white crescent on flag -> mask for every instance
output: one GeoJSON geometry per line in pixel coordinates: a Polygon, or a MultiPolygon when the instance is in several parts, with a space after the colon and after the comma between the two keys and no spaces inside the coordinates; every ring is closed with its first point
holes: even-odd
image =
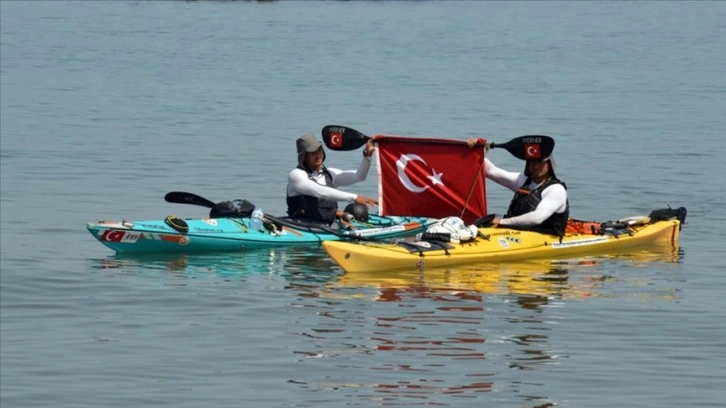
{"type": "MultiPolygon", "coordinates": [[[[410,161],[419,161],[428,167],[428,165],[424,159],[417,155],[413,154],[402,154],[397,161],[396,164],[398,171],[398,176],[399,180],[404,187],[410,191],[415,193],[419,193],[424,191],[431,186],[428,185],[419,186],[412,182],[406,173],[405,168],[410,161]]],[[[444,185],[442,180],[443,174],[438,172],[434,169],[431,169],[431,175],[426,177],[431,180],[432,186],[437,184],[444,185]]]]}
{"type": "Polygon", "coordinates": [[[407,155],[403,153],[397,161],[396,164],[398,171],[398,177],[402,185],[411,192],[418,193],[425,191],[429,186],[418,186],[412,182],[406,173],[405,168],[409,161],[420,161],[425,164],[427,163],[419,156],[414,154],[407,155]]]}
{"type": "Polygon", "coordinates": [[[331,146],[337,147],[341,147],[342,145],[342,134],[338,133],[331,133],[330,142],[331,146]]]}

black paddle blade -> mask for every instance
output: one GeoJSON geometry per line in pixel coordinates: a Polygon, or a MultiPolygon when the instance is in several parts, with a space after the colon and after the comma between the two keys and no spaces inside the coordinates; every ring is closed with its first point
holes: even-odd
{"type": "Polygon", "coordinates": [[[213,208],[215,205],[215,203],[205,198],[195,194],[186,192],[176,192],[170,192],[165,195],[165,201],[172,203],[188,204],[204,206],[204,207],[213,208]]]}
{"type": "Polygon", "coordinates": [[[478,227],[489,227],[492,225],[492,221],[496,218],[496,214],[489,214],[476,219],[473,223],[474,225],[478,227]]]}
{"type": "Polygon", "coordinates": [[[324,143],[329,149],[339,151],[348,151],[357,149],[366,144],[370,137],[354,129],[347,127],[336,125],[328,125],[323,127],[321,132],[324,143]]]}
{"type": "Polygon", "coordinates": [[[501,144],[492,143],[491,147],[504,148],[516,157],[522,160],[535,160],[547,158],[551,155],[555,145],[555,140],[551,137],[543,135],[527,135],[515,138],[505,143],[501,144]]]}

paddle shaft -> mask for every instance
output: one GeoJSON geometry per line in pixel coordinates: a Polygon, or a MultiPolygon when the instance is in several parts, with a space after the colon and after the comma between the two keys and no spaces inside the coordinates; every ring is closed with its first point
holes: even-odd
{"type": "MultiPolygon", "coordinates": [[[[547,157],[552,153],[555,143],[553,138],[543,135],[527,135],[517,137],[505,143],[491,143],[490,148],[504,148],[511,154],[516,157],[523,160],[541,159],[547,157]]],[[[348,151],[357,149],[366,144],[372,138],[352,128],[338,125],[328,125],[323,127],[321,133],[326,146],[332,150],[343,151],[348,151]]],[[[433,140],[422,138],[420,143],[447,143],[440,140],[433,140]]]]}

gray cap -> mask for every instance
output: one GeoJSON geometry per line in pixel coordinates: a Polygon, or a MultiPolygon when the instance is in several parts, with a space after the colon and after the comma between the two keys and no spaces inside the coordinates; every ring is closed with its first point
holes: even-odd
{"type": "MultiPolygon", "coordinates": [[[[549,157],[542,159],[542,161],[548,161],[550,166],[550,171],[553,177],[556,178],[555,170],[556,166],[556,163],[553,152],[549,157]]],[[[525,165],[524,174],[524,175],[528,177],[530,176],[529,165],[529,161],[527,161],[525,165]]]]}
{"type": "MultiPolygon", "coordinates": [[[[316,138],[313,134],[308,133],[304,135],[297,139],[296,144],[298,156],[298,164],[300,167],[304,167],[305,153],[308,152],[315,152],[323,146],[322,142],[316,138]]],[[[325,158],[325,152],[324,154],[324,160],[325,158]]]]}

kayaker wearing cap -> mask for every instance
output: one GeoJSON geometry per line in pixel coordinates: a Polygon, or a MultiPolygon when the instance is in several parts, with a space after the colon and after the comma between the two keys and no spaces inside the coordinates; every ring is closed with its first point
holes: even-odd
{"type": "MultiPolygon", "coordinates": [[[[495,217],[492,222],[496,225],[509,226],[524,226],[561,237],[564,233],[569,215],[569,206],[566,185],[556,177],[555,170],[556,164],[552,153],[550,156],[540,160],[527,160],[524,171],[520,173],[503,170],[494,165],[489,159],[485,157],[485,165],[486,177],[499,184],[515,192],[507,212],[503,218],[495,217]]],[[[467,140],[467,144],[472,148],[478,139],[473,138],[467,140]]]]}
{"type": "Polygon", "coordinates": [[[322,142],[317,139],[313,134],[306,134],[296,140],[296,144],[298,156],[297,167],[288,174],[287,195],[288,216],[292,218],[313,220],[330,223],[336,218],[337,201],[345,201],[363,204],[369,207],[379,205],[376,199],[343,191],[337,189],[337,187],[350,185],[365,180],[370,169],[371,157],[375,149],[372,140],[367,143],[363,151],[363,158],[357,170],[342,170],[334,168],[328,168],[323,165],[326,157],[322,142]]]}

